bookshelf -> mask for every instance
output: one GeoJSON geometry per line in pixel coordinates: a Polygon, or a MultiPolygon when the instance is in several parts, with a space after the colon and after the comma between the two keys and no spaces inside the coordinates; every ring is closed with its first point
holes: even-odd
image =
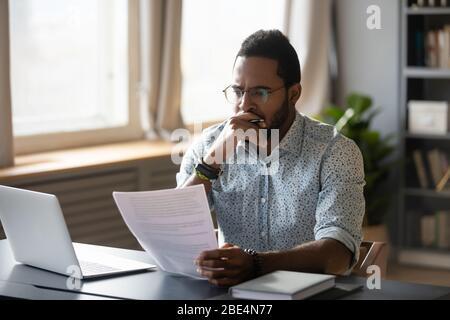
{"type": "Polygon", "coordinates": [[[414,8],[407,7],[404,11],[405,15],[450,15],[450,8],[439,8],[441,7],[435,8],[414,8]]]}
{"type": "MultiPolygon", "coordinates": [[[[418,0],[402,0],[401,13],[400,100],[399,116],[400,122],[400,150],[403,160],[400,175],[399,209],[398,258],[400,263],[450,269],[450,241],[447,245],[446,239],[450,237],[450,189],[446,188],[441,191],[436,191],[437,164],[450,163],[450,132],[440,134],[420,133],[409,132],[408,121],[409,117],[408,104],[410,100],[445,101],[450,102],[450,60],[447,67],[439,66],[430,67],[430,60],[426,45],[429,31],[445,29],[445,25],[450,25],[450,7],[412,7],[418,0]],[[422,173],[426,175],[426,185],[420,177],[417,158],[419,153],[423,159],[422,173]]],[[[440,169],[445,170],[442,165],[440,169]]]]}
{"type": "Polygon", "coordinates": [[[450,70],[436,68],[418,67],[406,67],[403,72],[403,74],[406,78],[427,79],[446,79],[450,78],[450,70]]]}
{"type": "Polygon", "coordinates": [[[434,198],[449,199],[450,201],[450,192],[448,191],[444,191],[438,192],[434,190],[425,189],[419,188],[405,188],[404,191],[404,196],[408,197],[421,197],[434,198]]]}
{"type": "Polygon", "coordinates": [[[414,133],[410,133],[406,132],[404,135],[404,138],[407,139],[415,139],[434,140],[450,140],[450,134],[441,135],[433,134],[428,134],[414,133]]]}

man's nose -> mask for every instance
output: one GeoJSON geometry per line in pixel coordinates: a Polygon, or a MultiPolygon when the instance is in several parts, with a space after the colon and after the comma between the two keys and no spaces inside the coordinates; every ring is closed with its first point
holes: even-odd
{"type": "Polygon", "coordinates": [[[254,105],[248,92],[244,92],[244,93],[240,102],[239,106],[240,110],[245,111],[243,112],[248,112],[254,109],[254,105]]]}

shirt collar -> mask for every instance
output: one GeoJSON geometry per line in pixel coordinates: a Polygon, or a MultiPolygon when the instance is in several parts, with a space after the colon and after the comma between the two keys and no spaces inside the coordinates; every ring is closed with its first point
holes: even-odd
{"type": "MultiPolygon", "coordinates": [[[[288,131],[281,141],[278,147],[283,153],[284,151],[295,154],[300,154],[302,145],[303,137],[303,133],[305,124],[305,120],[303,115],[296,111],[295,118],[288,131]]],[[[249,155],[258,158],[257,153],[253,152],[243,143],[238,143],[238,149],[242,149],[251,154],[249,155]]],[[[258,159],[264,163],[273,161],[273,157],[276,157],[276,152],[272,152],[271,155],[263,159],[258,159]]]]}
{"type": "Polygon", "coordinates": [[[294,120],[291,126],[286,134],[280,142],[279,146],[280,150],[282,150],[297,154],[300,154],[301,150],[304,130],[305,124],[305,119],[300,113],[296,111],[296,115],[294,120]]]}

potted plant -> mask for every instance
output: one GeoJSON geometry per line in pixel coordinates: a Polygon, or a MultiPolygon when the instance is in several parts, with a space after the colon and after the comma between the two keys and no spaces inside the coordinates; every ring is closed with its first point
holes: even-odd
{"type": "Polygon", "coordinates": [[[319,121],[334,125],[340,133],[353,140],[360,147],[364,161],[365,180],[366,184],[364,190],[364,194],[366,202],[366,208],[363,226],[365,236],[365,240],[370,240],[387,241],[387,233],[384,221],[385,216],[392,198],[392,192],[387,191],[384,185],[393,166],[393,162],[389,161],[389,157],[392,153],[394,148],[390,141],[394,136],[382,137],[379,132],[371,129],[371,123],[374,118],[381,110],[372,108],[372,99],[364,95],[353,93],[348,96],[346,100],[346,107],[344,108],[332,105],[324,109],[322,113],[317,117],[319,121]]]}

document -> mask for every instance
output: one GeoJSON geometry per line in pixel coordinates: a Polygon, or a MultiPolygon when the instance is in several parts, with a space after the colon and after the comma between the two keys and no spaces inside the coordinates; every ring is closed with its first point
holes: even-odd
{"type": "Polygon", "coordinates": [[[194,261],[202,251],[215,249],[218,247],[204,186],[196,185],[185,188],[138,192],[113,192],[113,197],[125,222],[132,233],[147,253],[149,253],[161,269],[168,272],[180,274],[204,280],[196,271],[194,261]]]}

